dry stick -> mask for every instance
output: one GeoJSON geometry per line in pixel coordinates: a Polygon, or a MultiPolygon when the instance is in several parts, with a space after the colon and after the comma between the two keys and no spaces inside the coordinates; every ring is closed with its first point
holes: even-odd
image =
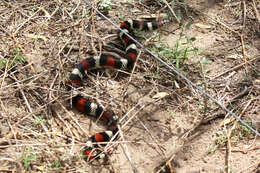
{"type": "Polygon", "coordinates": [[[227,156],[227,161],[226,172],[229,173],[231,172],[231,151],[232,149],[230,137],[231,135],[232,129],[230,129],[229,131],[228,129],[227,136],[227,153],[228,151],[227,156]]]}
{"type": "MultiPolygon", "coordinates": [[[[232,149],[230,137],[231,137],[232,130],[235,129],[236,126],[238,122],[237,120],[233,125],[232,128],[228,131],[227,136],[228,143],[227,144],[228,156],[227,160],[228,158],[227,167],[227,173],[230,173],[231,171],[231,153],[232,149]]],[[[248,107],[251,103],[253,99],[251,99],[246,105],[245,107],[241,112],[239,116],[240,119],[241,117],[244,113],[248,107]]]]}
{"type": "Polygon", "coordinates": [[[17,138],[17,134],[19,134],[17,130],[14,130],[13,126],[12,125],[9,121],[8,119],[7,122],[11,130],[13,136],[15,140],[16,145],[18,143],[17,138]]]}
{"type": "MultiPolygon", "coordinates": [[[[202,63],[201,62],[200,60],[200,68],[201,74],[203,78],[203,88],[206,92],[208,90],[207,86],[206,79],[204,71],[204,67],[202,63]]],[[[202,97],[203,97],[204,110],[204,114],[205,116],[207,109],[208,111],[208,97],[207,97],[203,95],[202,97]]],[[[204,120],[204,117],[203,118],[204,120]]]]}
{"type": "Polygon", "coordinates": [[[4,84],[5,79],[7,75],[7,70],[9,61],[8,60],[5,68],[4,75],[2,79],[1,88],[1,90],[4,84]]]}
{"type": "Polygon", "coordinates": [[[66,108],[58,101],[58,102],[61,107],[71,118],[71,119],[75,121],[75,122],[81,130],[83,133],[87,134],[87,133],[84,129],[80,124],[78,121],[66,108]]]}
{"type": "MultiPolygon", "coordinates": [[[[20,84],[21,83],[31,79],[36,78],[34,80],[38,79],[42,74],[37,74],[35,75],[34,75],[28,78],[18,81],[15,82],[1,88],[2,90],[5,89],[6,89],[12,86],[15,87],[17,86],[15,85],[19,86],[20,84]]],[[[12,78],[10,74],[9,77],[11,77],[12,78]]]]}
{"type": "Polygon", "coordinates": [[[243,56],[244,60],[244,65],[247,65],[248,61],[247,63],[247,57],[245,51],[246,53],[245,48],[244,42],[244,38],[243,34],[240,34],[241,43],[242,47],[243,56]]]}
{"type": "Polygon", "coordinates": [[[44,105],[43,105],[39,107],[34,111],[30,113],[25,116],[20,120],[13,125],[15,126],[19,124],[32,115],[35,114],[40,111],[45,107],[58,99],[59,98],[56,98],[52,100],[44,105]]]}
{"type": "MultiPolygon", "coordinates": [[[[14,80],[17,81],[1,88],[0,89],[6,89],[10,87],[14,84],[18,84],[13,86],[14,87],[19,87],[17,88],[21,87],[20,84],[21,83],[31,79],[32,79],[33,79],[34,80],[30,81],[32,82],[32,81],[37,79],[41,76],[39,75],[41,74],[35,75],[26,79],[18,81],[16,78],[14,78],[12,74],[14,73],[12,73],[7,76],[14,80]],[[34,79],[33,78],[36,76],[37,78],[34,79]]],[[[23,85],[25,88],[26,85],[31,86],[31,84],[25,84],[23,85]]],[[[2,71],[1,69],[0,72],[2,71]]]]}
{"type": "MultiPolygon", "coordinates": [[[[96,31],[94,25],[95,27],[94,22],[95,24],[94,20],[95,18],[94,17],[95,13],[93,11],[91,14],[91,21],[92,25],[90,26],[91,30],[91,34],[94,35],[96,35],[96,31]]],[[[97,54],[98,56],[98,53],[94,45],[94,41],[92,36],[91,38],[91,45],[93,50],[96,56],[97,54]]]]}
{"type": "Polygon", "coordinates": [[[13,34],[15,36],[19,30],[23,27],[23,25],[30,21],[32,18],[33,17],[40,11],[41,11],[41,8],[40,8],[34,13],[26,20],[19,26],[13,34]]]}
{"type": "Polygon", "coordinates": [[[52,96],[53,90],[52,89],[56,80],[57,80],[59,73],[57,73],[53,80],[53,81],[50,86],[48,90],[49,92],[48,91],[49,95],[49,99],[50,101],[52,96]]]}
{"type": "MultiPolygon", "coordinates": [[[[123,129],[131,120],[132,122],[132,120],[136,115],[137,117],[137,114],[147,106],[148,106],[153,103],[159,100],[160,100],[160,98],[158,99],[154,100],[156,101],[146,103],[141,106],[137,112],[135,112],[135,114],[130,117],[122,126],[121,128],[123,129]]],[[[129,115],[131,111],[132,112],[135,108],[139,107],[141,103],[138,103],[133,107],[119,120],[119,125],[128,115],[128,113],[129,115]]],[[[115,144],[114,145],[112,142],[116,137],[119,133],[118,131],[110,140],[108,144],[112,143],[112,144],[111,146],[107,145],[105,149],[105,151],[106,151],[114,146],[115,144]]],[[[102,153],[104,153],[103,151],[102,153]]]]}
{"type": "Polygon", "coordinates": [[[251,0],[253,1],[253,7],[255,11],[257,20],[258,20],[258,23],[260,23],[260,18],[256,5],[255,0],[251,0]]]}
{"type": "MultiPolygon", "coordinates": [[[[136,117],[139,121],[141,124],[145,129],[153,140],[153,142],[154,140],[156,144],[160,150],[164,155],[165,157],[165,154],[162,148],[164,148],[160,146],[159,143],[159,142],[152,134],[142,121],[141,121],[139,117],[136,117]]],[[[155,150],[160,156],[161,154],[159,151],[155,150]]]]}
{"type": "MultiPolygon", "coordinates": [[[[71,17],[73,13],[77,10],[80,5],[81,1],[79,0],[78,4],[77,5],[69,14],[71,17]]],[[[72,18],[73,20],[73,17],[72,18]]]]}
{"type": "Polygon", "coordinates": [[[180,22],[180,21],[175,13],[169,4],[166,0],[163,0],[163,1],[167,6],[170,10],[173,15],[177,21],[179,24],[180,22]]]}
{"type": "MultiPolygon", "coordinates": [[[[131,156],[128,150],[126,143],[120,143],[120,145],[122,148],[126,157],[130,164],[134,173],[137,173],[138,172],[137,169],[132,162],[131,156]]],[[[123,142],[125,141],[123,133],[121,128],[119,124],[118,127],[118,129],[120,137],[121,137],[123,142]]]]}
{"type": "Polygon", "coordinates": [[[245,0],[243,0],[243,9],[244,7],[243,14],[243,29],[245,27],[246,19],[246,14],[247,12],[245,0]]]}
{"type": "Polygon", "coordinates": [[[63,64],[60,56],[60,54],[66,47],[70,42],[71,40],[71,38],[68,40],[67,41],[64,45],[59,51],[56,56],[55,59],[58,57],[58,60],[60,61],[58,61],[60,65],[60,67],[63,67],[64,62],[63,64]]]}
{"type": "MultiPolygon", "coordinates": [[[[71,130],[71,126],[69,126],[67,122],[62,118],[58,112],[56,112],[57,117],[58,117],[63,124],[67,127],[66,131],[70,131],[69,132],[72,137],[72,144],[71,148],[70,153],[72,153],[72,149],[74,148],[75,144],[75,138],[72,131],[71,130]]],[[[57,100],[58,102],[60,101],[58,100],[57,100]]],[[[66,135],[66,132],[65,133],[66,135]]]]}
{"type": "MultiPolygon", "coordinates": [[[[138,54],[136,59],[136,63],[135,61],[134,66],[131,72],[131,74],[128,81],[126,85],[127,86],[129,86],[130,83],[132,79],[132,77],[136,68],[137,63],[140,58],[140,56],[142,52],[142,49],[138,54]]],[[[153,37],[154,36],[151,37],[145,41],[144,45],[146,45],[153,37]]],[[[125,92],[127,88],[126,86],[126,88],[124,91],[125,92]]]]}
{"type": "Polygon", "coordinates": [[[244,172],[252,167],[257,166],[260,164],[260,160],[256,162],[243,170],[242,170],[239,172],[237,173],[244,173],[244,172]]]}
{"type": "MultiPolygon", "coordinates": [[[[84,43],[83,45],[84,41],[82,36],[79,40],[77,40],[79,43],[79,51],[78,49],[79,55],[82,55],[83,54],[82,51],[84,47],[84,43]]],[[[80,28],[78,28],[84,30],[85,23],[84,19],[80,24],[80,28]]],[[[88,34],[86,33],[85,35],[91,38],[92,41],[92,38],[96,38],[96,37],[90,34],[88,34]]],[[[89,22],[90,24],[90,28],[91,26],[91,25],[90,21],[88,19],[87,26],[88,26],[89,22]]]]}
{"type": "Polygon", "coordinates": [[[105,55],[109,55],[115,57],[119,59],[123,59],[123,57],[114,52],[112,52],[102,51],[102,54],[105,55]]]}
{"type": "MultiPolygon", "coordinates": [[[[31,107],[24,93],[24,91],[21,86],[21,84],[18,84],[17,88],[18,87],[20,91],[20,93],[21,93],[27,107],[30,113],[32,113],[33,112],[31,107]]],[[[43,128],[46,132],[48,132],[47,128],[40,120],[40,123],[43,128]]],[[[16,77],[14,76],[11,78],[13,79],[17,82],[18,81],[16,77]]],[[[32,116],[36,119],[38,119],[33,113],[32,116]]],[[[50,137],[49,133],[47,133],[49,137],[50,137]]]]}
{"type": "Polygon", "coordinates": [[[110,42],[111,45],[112,44],[116,44],[112,42],[111,43],[110,41],[107,45],[107,43],[102,47],[106,50],[108,50],[108,51],[116,54],[125,55],[125,51],[122,50],[114,46],[109,45],[110,42]]]}
{"type": "Polygon", "coordinates": [[[61,28],[54,31],[51,33],[55,33],[54,34],[59,32],[62,31],[66,30],[73,27],[78,26],[81,22],[81,20],[78,21],[78,22],[72,25],[64,27],[65,28],[61,28]]]}
{"type": "Polygon", "coordinates": [[[210,79],[211,80],[213,80],[226,74],[226,73],[230,73],[229,72],[237,70],[245,65],[245,64],[254,62],[255,61],[260,59],[260,55],[256,55],[259,56],[259,57],[253,59],[238,65],[220,74],[210,79]]]}
{"type": "MultiPolygon", "coordinates": [[[[11,67],[9,70],[8,69],[6,73],[10,72],[11,73],[7,74],[8,76],[21,71],[29,66],[30,66],[34,63],[32,62],[28,63],[28,64],[23,66],[18,69],[15,70],[11,72],[11,70],[13,70],[11,67]]],[[[0,76],[0,77],[1,78],[3,75],[0,76]]],[[[6,67],[8,66],[7,64],[6,67]]],[[[2,73],[2,70],[1,71],[2,73]]]]}
{"type": "MultiPolygon", "coordinates": [[[[132,79],[132,77],[136,68],[136,66],[137,62],[140,57],[142,51],[140,51],[137,56],[136,61],[130,75],[128,82],[127,81],[126,86],[129,86],[130,83],[132,79]]],[[[125,88],[123,92],[126,92],[127,87],[125,87],[125,88]]]]}
{"type": "MultiPolygon", "coordinates": [[[[30,126],[29,128],[23,125],[19,125],[18,123],[17,127],[19,127],[19,128],[30,132],[24,133],[22,133],[23,136],[27,136],[25,135],[30,136],[33,134],[37,139],[40,135],[42,137],[46,137],[44,135],[48,133],[44,132],[46,133],[41,132],[39,133],[35,131],[34,132],[31,128],[30,130],[30,126]]],[[[26,141],[27,143],[27,140],[26,141]]]]}
{"type": "MultiPolygon", "coordinates": [[[[237,147],[232,149],[232,152],[243,152],[241,153],[246,154],[250,151],[257,150],[255,149],[260,149],[260,145],[256,146],[253,146],[249,148],[243,149],[237,147]]],[[[226,150],[226,148],[219,148],[222,150],[226,150]]]]}
{"type": "MultiPolygon", "coordinates": [[[[12,134],[10,135],[9,135],[7,139],[1,139],[0,144],[0,149],[12,147],[16,147],[33,146],[48,146],[51,144],[47,143],[31,143],[15,144],[9,144],[10,143],[7,141],[13,140],[11,139],[15,136],[12,134]],[[8,144],[10,145],[4,145],[8,143],[8,144]]],[[[156,145],[156,143],[137,142],[135,142],[137,141],[112,141],[111,144],[117,144],[128,143],[143,144],[156,145]]],[[[60,148],[69,147],[73,145],[76,146],[84,146],[87,144],[76,140],[79,143],[75,144],[67,144],[51,146],[54,148],[60,148]]],[[[70,137],[62,135],[63,134],[58,134],[54,132],[53,133],[59,137],[63,138],[67,140],[73,140],[70,137]]],[[[100,144],[109,144],[109,142],[93,142],[93,145],[100,144]]],[[[19,133],[18,131],[14,132],[19,135],[19,133]]],[[[17,141],[22,142],[24,141],[19,140],[17,141]]],[[[41,133],[42,136],[45,133],[41,133]]],[[[27,140],[23,142],[29,142],[27,140]]],[[[24,132],[23,135],[26,135],[24,132]]],[[[30,132],[29,136],[31,134],[30,132]]],[[[25,129],[28,130],[30,129],[25,129]]],[[[162,145],[161,143],[160,145],[162,145]]]]}
{"type": "MultiPolygon", "coordinates": [[[[23,166],[21,163],[21,162],[14,160],[10,158],[0,158],[0,161],[6,161],[13,162],[17,164],[19,168],[15,169],[17,170],[10,171],[12,170],[7,170],[2,168],[1,167],[0,172],[14,172],[21,173],[24,167],[23,166]]],[[[13,168],[13,163],[12,166],[13,168]]]]}
{"type": "Polygon", "coordinates": [[[243,38],[243,34],[241,34],[238,32],[234,30],[222,22],[218,20],[216,20],[207,15],[203,13],[203,15],[207,16],[207,17],[216,22],[220,24],[231,31],[235,33],[240,37],[242,50],[243,53],[244,65],[247,65],[247,59],[245,51],[244,41],[243,38]]]}

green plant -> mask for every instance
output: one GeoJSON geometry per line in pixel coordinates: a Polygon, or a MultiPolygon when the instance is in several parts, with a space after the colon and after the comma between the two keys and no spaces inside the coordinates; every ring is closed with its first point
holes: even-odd
{"type": "MultiPolygon", "coordinates": [[[[248,136],[253,134],[254,133],[245,126],[240,124],[234,129],[234,134],[236,134],[237,138],[240,139],[244,139],[248,137],[248,136]]],[[[251,126],[253,126],[252,123],[253,122],[246,122],[251,126]]]]}
{"type": "Polygon", "coordinates": [[[21,158],[21,162],[22,161],[26,170],[29,170],[31,162],[35,161],[37,159],[36,150],[35,152],[32,148],[28,148],[30,149],[25,149],[27,150],[23,151],[21,158]]]}
{"type": "Polygon", "coordinates": [[[108,11],[112,10],[112,2],[109,0],[102,0],[104,1],[100,1],[98,5],[98,8],[104,12],[108,12],[108,11]]]}
{"type": "Polygon", "coordinates": [[[42,123],[45,123],[47,121],[42,117],[44,116],[40,116],[37,118],[33,118],[32,120],[35,125],[38,126],[42,123]]]}
{"type": "Polygon", "coordinates": [[[0,69],[6,68],[6,66],[8,66],[7,68],[9,69],[13,69],[17,67],[19,63],[20,64],[25,64],[26,62],[26,61],[22,53],[18,47],[16,47],[10,52],[11,56],[8,58],[6,58],[0,59],[0,69]]]}
{"type": "Polygon", "coordinates": [[[209,145],[206,150],[207,153],[212,153],[216,151],[217,147],[216,145],[209,145]]]}
{"type": "MultiPolygon", "coordinates": [[[[182,30],[174,46],[170,46],[165,43],[160,43],[155,45],[152,49],[155,52],[159,54],[159,56],[163,57],[164,59],[168,60],[172,63],[175,63],[176,65],[177,70],[181,71],[182,69],[181,65],[189,58],[187,57],[200,53],[200,49],[197,47],[193,46],[193,42],[197,39],[194,37],[190,37],[184,32],[189,29],[192,23],[191,22],[186,25],[187,26],[182,27],[182,30]]],[[[160,37],[158,40],[159,41],[163,41],[160,37]]]]}
{"type": "MultiPolygon", "coordinates": [[[[171,6],[173,10],[177,5],[185,10],[186,14],[188,13],[188,4],[186,2],[182,2],[173,0],[171,2],[171,6]]],[[[177,10],[176,15],[177,17],[181,22],[182,16],[181,10],[177,10]]],[[[180,23],[181,25],[183,24],[181,23],[180,23]]]]}
{"type": "Polygon", "coordinates": [[[227,136],[223,133],[225,132],[219,131],[215,134],[217,135],[214,137],[215,143],[217,146],[217,147],[224,146],[225,145],[227,141],[227,136]]]}
{"type": "Polygon", "coordinates": [[[53,169],[58,169],[62,166],[61,161],[57,161],[53,162],[53,165],[51,165],[55,168],[53,169]]]}
{"type": "Polygon", "coordinates": [[[6,67],[7,63],[7,59],[2,58],[1,60],[0,58],[0,69],[4,69],[6,67]]]}

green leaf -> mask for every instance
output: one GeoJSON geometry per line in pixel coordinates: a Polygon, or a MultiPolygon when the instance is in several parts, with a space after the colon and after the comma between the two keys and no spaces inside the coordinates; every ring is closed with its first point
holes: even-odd
{"type": "Polygon", "coordinates": [[[211,64],[212,62],[204,57],[200,62],[203,66],[204,65],[211,64]]]}
{"type": "Polygon", "coordinates": [[[172,0],[171,5],[171,6],[174,10],[175,4],[175,0],[172,0]]]}
{"type": "Polygon", "coordinates": [[[190,41],[192,41],[192,42],[196,40],[196,37],[192,37],[191,36],[190,41]]]}
{"type": "Polygon", "coordinates": [[[6,59],[0,59],[0,69],[2,69],[6,67],[7,61],[6,59]]]}
{"type": "Polygon", "coordinates": [[[192,21],[191,21],[187,23],[185,27],[187,30],[190,29],[190,28],[193,23],[192,21]]]}
{"type": "Polygon", "coordinates": [[[178,10],[176,14],[178,19],[181,20],[182,18],[182,14],[180,10],[178,10]]]}

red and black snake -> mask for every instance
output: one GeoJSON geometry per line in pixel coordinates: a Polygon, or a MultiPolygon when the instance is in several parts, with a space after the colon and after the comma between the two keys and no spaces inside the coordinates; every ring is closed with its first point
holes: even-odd
{"type": "MultiPolygon", "coordinates": [[[[71,86],[76,87],[80,87],[86,70],[93,69],[93,68],[110,67],[118,69],[125,70],[132,67],[136,61],[137,55],[137,48],[135,42],[123,32],[121,31],[119,35],[125,46],[126,55],[125,55],[124,59],[106,55],[95,56],[87,58],[81,61],[73,70],[66,85],[71,89],[71,86]]],[[[92,144],[98,142],[108,142],[116,134],[118,130],[117,125],[118,116],[115,115],[113,111],[109,110],[105,110],[102,106],[92,102],[82,96],[78,95],[72,98],[72,103],[75,108],[79,111],[85,114],[93,116],[97,118],[101,117],[108,125],[108,130],[100,133],[97,133],[90,137],[87,142],[83,153],[89,159],[98,159],[102,158],[106,155],[98,152],[93,152],[97,145],[92,144]]],[[[121,24],[120,28],[127,33],[130,33],[133,29],[142,30],[153,30],[163,26],[168,21],[166,20],[156,21],[152,22],[133,20],[128,20],[121,24]]]]}

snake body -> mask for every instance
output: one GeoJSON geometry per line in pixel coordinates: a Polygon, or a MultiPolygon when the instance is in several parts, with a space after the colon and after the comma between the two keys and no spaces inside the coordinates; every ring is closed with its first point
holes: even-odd
{"type": "MultiPolygon", "coordinates": [[[[117,69],[125,70],[131,68],[134,64],[136,60],[137,56],[137,48],[135,42],[128,36],[124,33],[129,33],[134,29],[143,31],[144,30],[149,31],[154,30],[163,26],[168,21],[164,20],[150,22],[135,20],[129,20],[124,22],[119,26],[122,30],[119,34],[119,36],[126,47],[125,51],[126,53],[124,58],[117,58],[112,56],[106,55],[95,56],[87,58],[81,61],[72,71],[66,84],[70,90],[71,86],[76,87],[82,86],[82,81],[84,77],[86,71],[94,68],[111,67],[117,69]]],[[[109,129],[103,132],[96,133],[87,140],[83,154],[89,158],[87,159],[99,159],[105,157],[105,154],[98,152],[94,151],[98,146],[93,143],[102,142],[106,142],[110,141],[113,136],[118,132],[117,122],[118,120],[118,116],[116,116],[112,110],[105,110],[102,106],[92,102],[80,95],[77,95],[72,98],[72,105],[79,111],[87,115],[93,116],[101,119],[105,121],[109,129]]]]}

